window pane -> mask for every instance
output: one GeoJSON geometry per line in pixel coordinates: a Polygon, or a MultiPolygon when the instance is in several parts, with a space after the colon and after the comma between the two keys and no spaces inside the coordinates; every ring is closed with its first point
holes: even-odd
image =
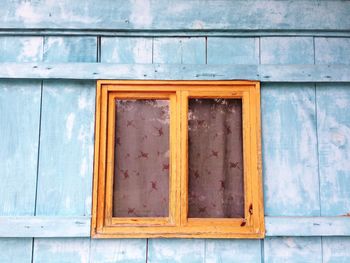
{"type": "Polygon", "coordinates": [[[189,141],[189,207],[188,216],[192,218],[240,218],[244,217],[243,155],[242,130],[242,103],[241,99],[189,99],[188,125],[189,141]]]}
{"type": "Polygon", "coordinates": [[[168,217],[169,189],[169,100],[141,99],[139,100],[116,100],[116,119],[115,152],[114,191],[113,202],[113,217],[168,217]]]}

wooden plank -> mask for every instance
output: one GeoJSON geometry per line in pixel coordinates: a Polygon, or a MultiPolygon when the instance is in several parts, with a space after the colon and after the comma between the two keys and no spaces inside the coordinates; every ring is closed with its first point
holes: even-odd
{"type": "Polygon", "coordinates": [[[156,263],[175,262],[179,262],[184,263],[188,262],[195,263],[197,262],[200,263],[204,262],[205,258],[205,239],[198,239],[194,240],[188,239],[149,239],[148,252],[148,257],[147,259],[149,263],[158,262],[156,263]]]}
{"type": "Polygon", "coordinates": [[[90,217],[56,217],[24,216],[18,217],[0,217],[0,237],[90,237],[90,217]]]}
{"type": "Polygon", "coordinates": [[[146,239],[92,239],[91,244],[90,252],[91,262],[97,263],[114,262],[130,263],[147,262],[146,257],[146,239]]]}
{"type": "Polygon", "coordinates": [[[305,262],[322,263],[322,258],[321,237],[274,237],[272,238],[266,238],[264,241],[264,261],[269,263],[292,262],[305,262]]]}
{"type": "MultiPolygon", "coordinates": [[[[0,237],[90,237],[90,217],[71,217],[53,216],[55,217],[41,216],[32,217],[30,216],[8,217],[0,217],[0,237]]],[[[300,216],[294,217],[273,217],[265,216],[266,232],[266,236],[350,236],[350,217],[304,217],[300,216]]],[[[223,244],[228,247],[236,248],[244,245],[244,243],[236,243],[233,240],[226,242],[222,240],[223,244]]],[[[212,245],[212,250],[216,252],[217,246],[216,242],[210,243],[210,239],[205,242],[212,245]]],[[[103,252],[100,251],[104,245],[96,244],[96,255],[103,252]]],[[[113,257],[113,253],[105,256],[108,257],[113,257]]],[[[106,246],[114,246],[107,242],[106,246]]],[[[126,245],[128,241],[123,239],[126,245]]],[[[128,246],[124,249],[128,250],[128,246]]]]}
{"type": "Polygon", "coordinates": [[[205,1],[195,0],[191,1],[181,0],[175,2],[170,0],[160,2],[154,1],[107,0],[102,4],[92,0],[84,1],[84,3],[65,0],[54,2],[46,0],[39,2],[5,2],[0,11],[0,27],[5,29],[16,28],[50,28],[89,29],[117,29],[122,30],[139,29],[162,30],[206,30],[219,29],[223,30],[236,29],[246,30],[263,29],[269,30],[273,29],[284,30],[293,29],[348,30],[350,26],[348,15],[350,11],[350,3],[346,1],[262,1],[231,1],[227,0],[217,1],[205,1]]]}
{"type": "Polygon", "coordinates": [[[90,63],[0,63],[0,78],[14,79],[96,79],[126,79],[181,80],[229,80],[238,79],[259,80],[265,82],[350,82],[350,65],[189,65],[167,64],[155,64],[151,65],[139,64],[90,63]]]}
{"type": "Polygon", "coordinates": [[[38,62],[42,60],[43,38],[38,36],[37,37],[19,36],[5,36],[0,38],[0,62],[38,62]]]}
{"type": "Polygon", "coordinates": [[[259,38],[235,38],[221,37],[223,38],[215,37],[208,37],[207,42],[207,64],[218,64],[220,65],[225,64],[259,64],[259,38]]]}
{"type": "Polygon", "coordinates": [[[146,64],[152,64],[152,38],[125,37],[101,37],[101,62],[106,63],[131,64],[137,63],[146,64]]]}
{"type": "Polygon", "coordinates": [[[36,185],[38,145],[39,135],[40,108],[41,88],[40,81],[34,80],[0,80],[0,87],[0,161],[1,180],[0,187],[0,216],[21,215],[34,215],[36,185]]]}
{"type": "Polygon", "coordinates": [[[321,210],[322,215],[328,216],[337,215],[350,215],[350,193],[349,189],[350,183],[350,116],[350,84],[334,84],[317,84],[317,121],[319,149],[320,174],[321,210]]]}
{"type": "Polygon", "coordinates": [[[67,37],[69,36],[57,37],[51,36],[49,37],[44,37],[44,42],[43,61],[48,62],[96,62],[97,58],[97,37],[81,37],[75,36],[67,37]]]}
{"type": "Polygon", "coordinates": [[[88,81],[45,81],[43,92],[39,166],[37,204],[36,211],[38,215],[84,216],[91,214],[91,184],[92,180],[94,119],[95,83],[88,81]]]}
{"type": "Polygon", "coordinates": [[[326,237],[322,239],[323,251],[323,262],[332,263],[330,262],[339,263],[345,263],[350,262],[350,237],[326,237]]]}
{"type": "Polygon", "coordinates": [[[2,263],[11,263],[16,262],[27,263],[31,263],[32,253],[32,239],[30,238],[0,238],[0,242],[1,260],[2,263]]]}
{"type": "Polygon", "coordinates": [[[219,263],[224,262],[240,263],[243,262],[262,262],[261,255],[261,244],[260,240],[219,240],[206,240],[205,253],[205,262],[219,263]]]}
{"type": "Polygon", "coordinates": [[[47,238],[35,238],[34,241],[33,259],[32,263],[45,263],[49,261],[51,263],[89,263],[89,251],[90,239],[86,238],[61,238],[57,239],[47,238]]]}
{"type": "Polygon", "coordinates": [[[315,37],[315,64],[350,64],[350,38],[335,38],[315,37]]]}
{"type": "Polygon", "coordinates": [[[202,38],[154,38],[153,49],[153,63],[168,64],[205,64],[205,55],[206,51],[205,42],[205,38],[201,37],[202,38]]]}
{"type": "Polygon", "coordinates": [[[272,216],[317,216],[320,214],[319,197],[318,162],[316,132],[316,123],[315,92],[314,85],[310,84],[267,84],[262,86],[261,94],[262,126],[262,147],[265,201],[265,215],[272,216]]]}
{"type": "Polygon", "coordinates": [[[313,37],[262,37],[260,46],[261,50],[261,64],[314,64],[314,60],[313,37]]]}
{"type": "Polygon", "coordinates": [[[350,217],[271,217],[267,216],[269,217],[265,217],[266,231],[266,236],[350,236],[350,217]]]}

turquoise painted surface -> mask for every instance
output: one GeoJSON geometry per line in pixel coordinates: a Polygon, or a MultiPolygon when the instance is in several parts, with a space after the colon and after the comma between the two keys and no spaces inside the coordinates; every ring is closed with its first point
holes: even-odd
{"type": "Polygon", "coordinates": [[[350,38],[335,38],[327,37],[329,38],[321,37],[315,37],[315,60],[316,64],[350,64],[350,38]]]}
{"type": "Polygon", "coordinates": [[[154,38],[153,43],[153,63],[168,64],[205,64],[205,55],[206,49],[205,42],[205,38],[202,37],[198,38],[154,38]]]}
{"type": "Polygon", "coordinates": [[[96,240],[91,240],[90,261],[96,263],[115,263],[119,262],[126,263],[142,263],[147,262],[146,255],[147,254],[146,239],[110,239],[96,240]]]}
{"type": "Polygon", "coordinates": [[[207,42],[207,63],[210,64],[259,64],[259,38],[246,38],[212,37],[208,37],[207,42]]]}
{"type": "Polygon", "coordinates": [[[317,84],[317,105],[319,152],[320,173],[321,205],[321,209],[322,215],[332,215],[336,216],[350,214],[350,120],[350,84],[317,84]]]}
{"type": "Polygon", "coordinates": [[[31,258],[32,260],[32,238],[1,238],[0,241],[1,263],[32,263],[31,258]]]}
{"type": "Polygon", "coordinates": [[[94,29],[113,29],[126,30],[130,29],[141,30],[220,30],[254,30],[258,29],[279,30],[283,29],[287,30],[310,29],[330,30],[334,29],[345,30],[350,29],[350,23],[348,17],[350,6],[349,1],[295,1],[291,0],[285,1],[234,1],[226,0],[218,1],[212,0],[208,1],[194,0],[190,1],[180,0],[175,2],[171,0],[159,1],[106,0],[101,4],[92,0],[88,0],[83,3],[66,0],[55,2],[46,0],[41,2],[4,2],[0,14],[0,22],[1,28],[45,28],[94,29]]]}
{"type": "Polygon", "coordinates": [[[149,239],[148,252],[148,263],[164,263],[168,262],[189,263],[200,263],[204,262],[205,258],[205,239],[149,239]]]}
{"type": "Polygon", "coordinates": [[[152,64],[152,58],[153,38],[127,37],[101,37],[101,62],[107,63],[130,64],[138,63],[143,64],[152,64]]]}
{"type": "Polygon", "coordinates": [[[19,36],[4,36],[0,38],[0,62],[37,62],[42,60],[43,48],[43,37],[19,36]]]}
{"type": "Polygon", "coordinates": [[[0,84],[0,168],[0,216],[29,215],[34,215],[36,184],[38,148],[40,112],[41,86],[41,82],[37,80],[13,80],[9,81],[1,79],[0,84]]]}
{"type": "Polygon", "coordinates": [[[260,46],[261,50],[261,64],[314,64],[314,60],[313,37],[262,37],[260,46]]]}
{"type": "Polygon", "coordinates": [[[264,242],[264,262],[269,263],[278,263],[282,262],[299,263],[304,263],[308,262],[317,263],[322,263],[322,254],[321,237],[274,237],[272,238],[266,238],[264,242]]]}
{"type": "Polygon", "coordinates": [[[228,262],[234,263],[249,262],[262,262],[261,245],[261,240],[215,240],[207,239],[205,245],[205,262],[217,263],[228,262]]]}
{"type": "Polygon", "coordinates": [[[265,214],[271,216],[320,216],[319,195],[318,161],[317,148],[316,123],[315,89],[313,84],[267,84],[262,87],[261,94],[262,140],[265,214]]]}
{"type": "Polygon", "coordinates": [[[36,214],[41,215],[79,216],[90,215],[91,211],[91,185],[92,181],[94,121],[95,83],[88,81],[44,81],[43,90],[40,144],[37,199],[36,214]]]}
{"type": "Polygon", "coordinates": [[[57,37],[51,36],[49,37],[44,37],[43,57],[43,61],[48,62],[96,62],[97,50],[97,37],[68,37],[66,36],[62,37],[57,37]]]}
{"type": "Polygon", "coordinates": [[[345,263],[350,262],[350,237],[324,237],[322,238],[323,250],[323,262],[328,263],[345,263]]]}
{"type": "Polygon", "coordinates": [[[33,253],[33,263],[48,263],[46,262],[55,263],[89,263],[89,250],[90,240],[87,238],[67,238],[55,239],[39,238],[35,238],[33,253]]]}

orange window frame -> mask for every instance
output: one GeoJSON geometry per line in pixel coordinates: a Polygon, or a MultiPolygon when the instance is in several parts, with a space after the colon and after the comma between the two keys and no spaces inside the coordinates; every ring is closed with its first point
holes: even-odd
{"type": "Polygon", "coordinates": [[[91,236],[95,238],[146,238],[157,237],[202,238],[263,238],[265,234],[262,186],[261,163],[260,95],[260,83],[255,81],[125,81],[99,80],[97,83],[96,104],[94,173],[93,188],[93,201],[91,231],[91,236]],[[233,98],[242,99],[244,186],[244,218],[188,218],[188,122],[188,98],[233,98]],[[169,194],[169,216],[157,218],[147,217],[129,217],[117,218],[112,216],[114,161],[115,109],[114,104],[115,98],[122,99],[169,99],[170,111],[170,145],[169,194]]]}

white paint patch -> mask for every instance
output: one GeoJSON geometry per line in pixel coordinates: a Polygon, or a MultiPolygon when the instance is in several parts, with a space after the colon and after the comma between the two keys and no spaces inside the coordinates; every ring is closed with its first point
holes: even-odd
{"type": "Polygon", "coordinates": [[[83,179],[85,177],[88,169],[87,162],[86,158],[83,158],[80,168],[80,175],[83,179]]]}
{"type": "Polygon", "coordinates": [[[130,17],[131,21],[130,21],[134,26],[136,28],[144,28],[148,27],[152,25],[153,19],[151,12],[151,7],[150,0],[132,0],[131,3],[132,8],[130,17]]]}
{"type": "Polygon", "coordinates": [[[152,61],[152,42],[148,39],[138,39],[135,43],[133,50],[133,55],[135,64],[136,63],[151,63],[152,61]]]}
{"type": "Polygon", "coordinates": [[[78,102],[78,106],[80,110],[91,108],[92,104],[91,106],[92,103],[91,100],[87,99],[87,97],[83,95],[79,97],[78,102]]]}
{"type": "Polygon", "coordinates": [[[199,20],[195,20],[192,25],[192,29],[203,29],[205,27],[205,23],[204,22],[199,20]]]}
{"type": "Polygon", "coordinates": [[[30,37],[32,38],[27,38],[21,39],[21,43],[22,47],[21,53],[19,55],[18,60],[22,62],[27,62],[40,61],[42,58],[42,38],[40,37],[30,37]]]}
{"type": "Polygon", "coordinates": [[[22,19],[24,23],[31,23],[33,24],[41,22],[42,18],[42,13],[37,10],[34,10],[34,9],[30,2],[22,2],[17,8],[16,13],[15,11],[15,16],[20,18],[22,19]]]}
{"type": "Polygon", "coordinates": [[[73,126],[74,128],[75,115],[74,113],[70,113],[67,118],[66,123],[66,138],[67,136],[68,140],[71,140],[72,136],[73,126]]]}

